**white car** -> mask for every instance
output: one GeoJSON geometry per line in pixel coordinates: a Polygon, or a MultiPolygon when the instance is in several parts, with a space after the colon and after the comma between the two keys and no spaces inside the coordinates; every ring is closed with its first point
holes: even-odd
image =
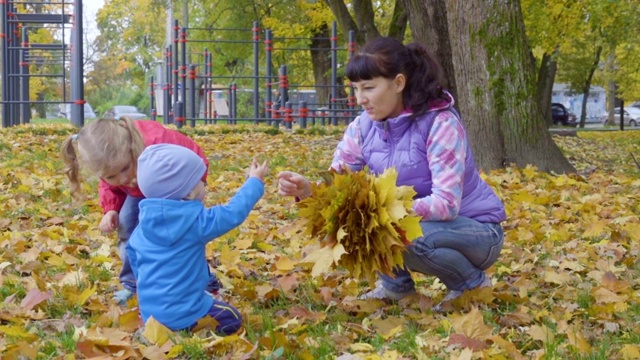
{"type": "MultiPolygon", "coordinates": [[[[624,126],[635,127],[640,125],[640,109],[633,107],[624,107],[624,126]]],[[[615,126],[620,124],[620,108],[616,107],[614,110],[613,122],[608,120],[608,114],[604,114],[601,119],[604,125],[611,125],[615,126]]]]}
{"type": "Polygon", "coordinates": [[[116,105],[109,109],[103,116],[103,118],[110,119],[119,119],[124,116],[128,117],[131,120],[146,119],[150,118],[145,114],[140,112],[135,106],[125,105],[116,105]]]}
{"type": "MultiPolygon", "coordinates": [[[[62,118],[71,119],[71,104],[66,103],[68,104],[60,104],[60,108],[58,113],[58,117],[62,118]]],[[[92,119],[96,118],[96,115],[89,103],[85,102],[84,107],[84,118],[87,119],[92,119]]]]}

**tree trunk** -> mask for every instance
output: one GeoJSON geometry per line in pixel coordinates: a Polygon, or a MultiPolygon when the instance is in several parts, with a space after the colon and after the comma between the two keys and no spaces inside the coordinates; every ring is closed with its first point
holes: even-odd
{"type": "Polygon", "coordinates": [[[394,38],[400,41],[404,41],[404,35],[406,31],[408,19],[408,14],[403,4],[403,0],[396,0],[395,3],[393,13],[390,24],[389,29],[387,36],[394,38]]]}
{"type": "Polygon", "coordinates": [[[553,59],[551,54],[544,53],[538,73],[537,85],[538,93],[538,100],[545,120],[548,126],[552,126],[553,122],[551,111],[551,102],[553,85],[557,68],[557,64],[553,59]]]}
{"type": "Polygon", "coordinates": [[[455,73],[453,65],[446,11],[446,3],[440,0],[401,0],[409,16],[409,20],[410,28],[415,41],[425,44],[434,55],[443,68],[445,79],[445,86],[457,100],[457,95],[455,73]]]}
{"type": "Polygon", "coordinates": [[[313,69],[314,78],[316,86],[317,102],[321,104],[329,104],[331,80],[329,76],[331,68],[331,59],[329,51],[324,49],[331,49],[330,34],[330,30],[327,24],[324,24],[314,32],[311,42],[311,50],[310,50],[313,69]]]}
{"type": "Polygon", "coordinates": [[[364,32],[359,29],[355,21],[349,12],[344,0],[324,0],[331,10],[334,15],[343,34],[348,34],[350,30],[355,30],[356,42],[359,44],[363,44],[365,41],[365,36],[364,32]]]}
{"type": "Polygon", "coordinates": [[[380,37],[380,34],[375,24],[374,17],[375,19],[375,14],[373,9],[373,5],[371,0],[352,0],[352,4],[356,23],[359,29],[364,35],[365,42],[366,42],[374,38],[380,37]]]}
{"type": "Polygon", "coordinates": [[[581,110],[582,111],[579,124],[580,128],[584,128],[586,120],[587,108],[587,103],[590,92],[593,76],[599,64],[602,51],[602,47],[598,46],[596,50],[596,54],[595,55],[594,60],[589,70],[589,73],[582,89],[583,93],[583,100],[581,110]]]}
{"type": "Polygon", "coordinates": [[[522,15],[518,0],[452,0],[447,2],[447,15],[460,108],[463,115],[478,167],[486,171],[514,164],[519,167],[534,165],[540,170],[563,173],[576,171],[568,162],[552,139],[541,112],[536,91],[534,67],[529,58],[529,48],[524,31],[522,15]]]}

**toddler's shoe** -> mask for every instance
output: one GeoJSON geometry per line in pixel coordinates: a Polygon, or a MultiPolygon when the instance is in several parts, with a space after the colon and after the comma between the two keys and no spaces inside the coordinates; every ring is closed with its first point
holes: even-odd
{"type": "Polygon", "coordinates": [[[114,293],[113,299],[115,300],[117,304],[121,306],[125,306],[127,305],[127,301],[135,295],[136,294],[127,289],[123,289],[114,293]]]}
{"type": "Polygon", "coordinates": [[[376,287],[372,290],[358,297],[358,299],[362,300],[373,299],[385,300],[398,301],[408,296],[415,295],[416,293],[415,289],[405,292],[395,292],[387,289],[383,287],[381,283],[378,283],[376,287]]]}

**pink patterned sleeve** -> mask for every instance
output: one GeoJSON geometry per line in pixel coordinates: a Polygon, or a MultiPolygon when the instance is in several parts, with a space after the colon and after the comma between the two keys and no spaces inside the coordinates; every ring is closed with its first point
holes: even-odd
{"type": "Polygon", "coordinates": [[[362,154],[362,142],[360,130],[360,117],[358,117],[350,123],[343,136],[343,138],[337,146],[331,165],[331,168],[339,172],[343,166],[348,166],[351,170],[358,171],[363,169],[365,164],[362,154]]]}
{"type": "Polygon", "coordinates": [[[452,220],[456,218],[460,209],[464,180],[467,140],[466,135],[462,125],[457,117],[449,111],[443,111],[435,119],[427,141],[427,158],[432,176],[432,195],[414,200],[413,210],[425,220],[430,221],[443,221],[452,220]]]}

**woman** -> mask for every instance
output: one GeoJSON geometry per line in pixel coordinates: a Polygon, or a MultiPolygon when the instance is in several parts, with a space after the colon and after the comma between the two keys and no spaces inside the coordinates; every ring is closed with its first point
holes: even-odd
{"type": "MultiPolygon", "coordinates": [[[[431,54],[422,45],[414,43],[406,46],[392,38],[381,37],[371,41],[348,63],[346,73],[354,88],[357,101],[364,111],[350,124],[336,150],[331,167],[337,171],[346,166],[353,170],[361,170],[366,166],[377,176],[393,166],[398,173],[397,185],[411,185],[417,192],[413,206],[414,212],[422,217],[421,224],[423,235],[408,246],[404,258],[406,269],[396,269],[394,277],[382,275],[376,288],[360,298],[398,300],[416,292],[409,270],[438,277],[451,292],[433,310],[442,310],[442,303],[455,299],[467,290],[491,285],[491,280],[484,271],[496,261],[503,246],[503,231],[500,223],[506,219],[503,203],[478,174],[467,136],[459,116],[453,107],[454,101],[451,95],[442,88],[442,70],[431,54]]],[[[312,196],[310,183],[304,176],[290,171],[278,173],[279,194],[301,198],[312,196]]]]}

